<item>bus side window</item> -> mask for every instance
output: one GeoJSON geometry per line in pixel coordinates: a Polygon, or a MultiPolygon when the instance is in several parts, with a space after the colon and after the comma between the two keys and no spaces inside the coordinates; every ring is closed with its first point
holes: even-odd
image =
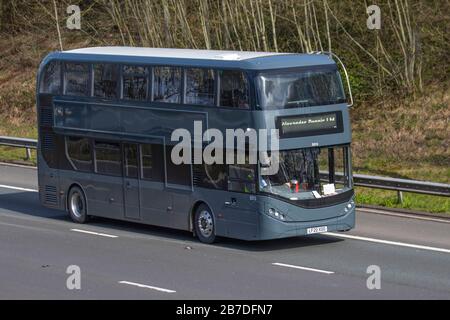
{"type": "Polygon", "coordinates": [[[118,98],[117,90],[119,69],[117,65],[111,64],[96,64],[93,66],[94,70],[94,96],[102,98],[118,98]]]}
{"type": "Polygon", "coordinates": [[[215,85],[214,72],[212,69],[188,68],[186,71],[186,95],[185,102],[186,104],[205,105],[214,105],[214,91],[215,85]]]}
{"type": "Polygon", "coordinates": [[[248,109],[249,107],[249,92],[247,79],[244,73],[239,71],[227,70],[223,70],[219,72],[220,82],[220,106],[229,107],[248,109]]]}
{"type": "Polygon", "coordinates": [[[163,145],[153,144],[142,144],[141,147],[141,162],[142,166],[141,173],[141,177],[146,180],[148,180],[160,182],[164,182],[164,162],[163,145]]]}
{"type": "Polygon", "coordinates": [[[133,143],[124,143],[123,145],[124,157],[123,162],[124,160],[124,171],[125,177],[138,179],[138,162],[139,164],[138,157],[139,154],[138,149],[138,145],[133,143]]]}
{"type": "Polygon", "coordinates": [[[90,96],[89,73],[89,65],[82,63],[65,63],[64,80],[64,95],[81,96],[90,96]]]}
{"type": "Polygon", "coordinates": [[[117,176],[121,176],[122,172],[121,159],[122,159],[121,152],[120,143],[111,143],[107,142],[95,141],[95,150],[96,172],[102,174],[107,174],[117,176]]]}
{"type": "Polygon", "coordinates": [[[227,166],[224,164],[217,164],[217,163],[209,165],[205,163],[200,164],[193,164],[193,176],[194,185],[199,187],[203,187],[212,189],[227,190],[227,166]]]}
{"type": "Polygon", "coordinates": [[[153,101],[175,103],[181,103],[181,69],[174,67],[154,67],[154,75],[153,90],[154,92],[153,101]]]}
{"type": "Polygon", "coordinates": [[[123,66],[123,98],[131,100],[138,100],[142,101],[147,99],[148,93],[148,87],[147,83],[148,79],[148,68],[141,66],[123,66]]]}
{"type": "Polygon", "coordinates": [[[228,190],[233,191],[249,193],[255,193],[256,189],[255,178],[255,165],[243,164],[228,165],[228,173],[229,177],[228,184],[228,190]]]}
{"type": "Polygon", "coordinates": [[[92,151],[89,139],[85,138],[67,137],[66,141],[67,147],[67,153],[70,161],[73,165],[75,170],[83,171],[88,172],[93,171],[92,151]]]}
{"type": "Polygon", "coordinates": [[[61,65],[59,61],[52,61],[46,65],[45,69],[41,77],[41,81],[39,91],[40,93],[55,94],[60,94],[61,84],[61,65]]]}
{"type": "Polygon", "coordinates": [[[175,184],[182,185],[191,186],[192,182],[191,173],[191,165],[182,163],[178,165],[172,162],[171,151],[172,153],[173,146],[166,146],[166,153],[167,179],[167,184],[175,184]]]}

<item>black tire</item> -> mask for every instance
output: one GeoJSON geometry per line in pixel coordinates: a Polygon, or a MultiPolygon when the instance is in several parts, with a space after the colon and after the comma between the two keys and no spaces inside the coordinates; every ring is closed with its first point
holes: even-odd
{"type": "Polygon", "coordinates": [[[73,186],[70,190],[68,194],[68,198],[67,202],[69,215],[73,222],[82,224],[88,222],[89,218],[87,212],[86,199],[84,193],[81,188],[77,186],[73,186]]]}
{"type": "Polygon", "coordinates": [[[209,244],[213,243],[216,239],[215,230],[215,222],[213,214],[210,208],[206,205],[202,203],[197,209],[194,216],[194,227],[196,235],[201,242],[209,244]]]}

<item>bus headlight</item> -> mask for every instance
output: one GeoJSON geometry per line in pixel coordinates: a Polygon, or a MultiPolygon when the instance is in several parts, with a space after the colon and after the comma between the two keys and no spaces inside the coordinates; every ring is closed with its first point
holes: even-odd
{"type": "Polygon", "coordinates": [[[268,212],[269,216],[270,216],[274,218],[279,220],[284,221],[286,220],[286,216],[282,213],[281,213],[277,210],[273,208],[269,208],[268,212]]]}
{"type": "Polygon", "coordinates": [[[354,202],[353,200],[349,203],[348,203],[344,209],[344,210],[346,213],[351,210],[354,206],[354,202]]]}

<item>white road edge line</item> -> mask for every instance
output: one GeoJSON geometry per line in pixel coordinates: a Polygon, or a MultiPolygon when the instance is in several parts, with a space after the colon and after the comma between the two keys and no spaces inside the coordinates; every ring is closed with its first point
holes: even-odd
{"type": "Polygon", "coordinates": [[[310,271],[327,274],[334,274],[334,272],[332,271],[323,270],[312,268],[299,266],[287,264],[281,263],[275,262],[277,263],[272,263],[272,265],[286,267],[303,270],[310,271]]]}
{"type": "Polygon", "coordinates": [[[19,187],[6,185],[0,184],[0,188],[3,188],[15,190],[31,192],[37,192],[39,191],[35,189],[31,189],[19,187]]]}
{"type": "Polygon", "coordinates": [[[340,234],[336,233],[327,232],[322,234],[343,238],[365,241],[369,242],[385,244],[399,246],[412,248],[426,250],[439,252],[446,253],[450,253],[450,249],[447,249],[435,247],[421,245],[405,243],[393,241],[378,239],[365,237],[350,235],[340,234]]]}
{"type": "Polygon", "coordinates": [[[101,233],[90,231],[78,229],[70,229],[71,231],[83,233],[95,235],[100,236],[112,238],[118,238],[118,236],[114,235],[107,234],[103,233],[101,233]]]}
{"type": "Polygon", "coordinates": [[[392,212],[367,208],[361,208],[357,207],[357,211],[360,211],[365,213],[369,213],[383,215],[397,217],[413,219],[428,221],[438,222],[445,223],[450,223],[450,220],[442,218],[436,217],[421,216],[413,213],[412,214],[392,212]]]}
{"type": "Polygon", "coordinates": [[[176,291],[174,290],[167,289],[158,287],[141,284],[127,281],[119,281],[120,284],[126,284],[139,287],[141,288],[145,288],[150,289],[167,293],[176,293],[176,291]]]}
{"type": "Polygon", "coordinates": [[[37,167],[33,165],[23,165],[12,163],[4,162],[0,162],[0,166],[4,166],[17,167],[21,168],[37,170],[37,167]]]}

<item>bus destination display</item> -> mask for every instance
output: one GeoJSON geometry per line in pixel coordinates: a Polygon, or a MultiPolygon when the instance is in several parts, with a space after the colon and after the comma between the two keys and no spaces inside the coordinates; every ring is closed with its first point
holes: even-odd
{"type": "Polygon", "coordinates": [[[299,116],[283,117],[277,119],[277,127],[280,131],[280,137],[293,137],[334,133],[342,131],[342,124],[341,114],[336,112],[331,113],[326,113],[302,115],[299,116]]]}

